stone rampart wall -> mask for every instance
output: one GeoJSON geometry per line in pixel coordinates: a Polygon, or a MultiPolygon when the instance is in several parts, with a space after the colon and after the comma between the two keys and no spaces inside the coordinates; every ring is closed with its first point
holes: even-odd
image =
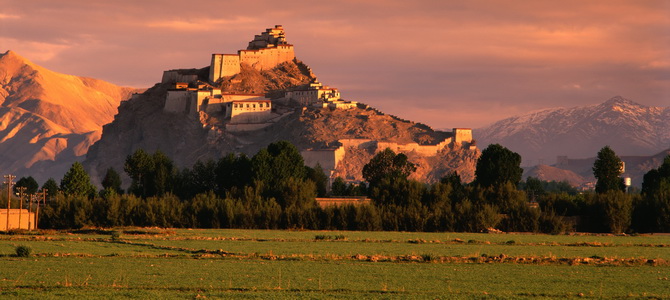
{"type": "Polygon", "coordinates": [[[310,167],[314,167],[318,164],[320,165],[326,175],[330,177],[330,171],[335,170],[340,161],[344,160],[345,152],[345,148],[342,146],[334,149],[309,149],[301,151],[301,155],[302,155],[306,165],[310,167]]]}
{"type": "Polygon", "coordinates": [[[277,47],[252,50],[239,50],[240,63],[245,63],[253,67],[258,70],[266,70],[271,69],[284,62],[292,61],[295,57],[294,50],[292,45],[278,45],[277,47]]]}
{"type": "Polygon", "coordinates": [[[189,83],[194,82],[198,80],[198,76],[196,75],[187,75],[181,74],[180,75],[179,70],[167,70],[169,71],[164,71],[163,74],[161,82],[164,83],[169,83],[173,84],[179,82],[184,82],[189,83]]]}
{"type": "Polygon", "coordinates": [[[167,95],[165,102],[164,110],[168,112],[183,113],[187,112],[189,108],[190,96],[187,90],[168,90],[167,95]]]}

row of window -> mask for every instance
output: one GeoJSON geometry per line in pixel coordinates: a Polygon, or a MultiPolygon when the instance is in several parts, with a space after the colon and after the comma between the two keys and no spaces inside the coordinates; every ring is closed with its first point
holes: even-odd
{"type": "MultiPolygon", "coordinates": [[[[245,104],[246,106],[246,108],[257,108],[257,104],[255,103],[250,104],[248,103],[244,104],[240,103],[233,103],[233,108],[245,108],[245,104]]],[[[258,103],[258,108],[270,108],[270,104],[269,102],[267,103],[258,103]]]]}

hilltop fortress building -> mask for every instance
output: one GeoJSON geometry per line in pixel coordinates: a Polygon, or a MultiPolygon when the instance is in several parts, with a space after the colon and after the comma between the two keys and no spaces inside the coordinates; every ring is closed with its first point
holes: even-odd
{"type": "Polygon", "coordinates": [[[212,54],[211,64],[209,70],[209,82],[203,82],[199,80],[198,69],[170,70],[164,72],[162,82],[174,86],[168,91],[164,107],[165,112],[181,113],[195,117],[201,112],[209,114],[222,114],[229,123],[236,126],[226,126],[234,131],[244,127],[249,130],[263,128],[262,124],[271,125],[271,119],[279,116],[272,111],[272,101],[282,102],[290,106],[315,107],[327,107],[335,109],[348,109],[357,107],[357,102],[340,100],[340,93],[337,89],[322,85],[317,79],[307,85],[294,87],[288,90],[283,98],[270,100],[260,95],[222,93],[221,89],[215,87],[218,81],[225,77],[230,77],[240,73],[242,64],[246,64],[259,70],[271,69],[282,63],[295,60],[294,47],[286,42],[284,29],[280,24],[257,35],[250,41],[246,50],[239,50],[237,54],[212,54]],[[239,126],[245,124],[256,124],[253,126],[239,126]]]}
{"type": "MultiPolygon", "coordinates": [[[[170,70],[163,73],[162,83],[170,85],[164,104],[164,112],[183,114],[196,118],[202,118],[204,114],[220,118],[228,132],[245,132],[263,129],[296,112],[301,108],[303,113],[308,107],[339,109],[371,109],[381,115],[382,113],[366,105],[343,100],[338,89],[326,86],[315,79],[310,83],[286,88],[284,95],[269,100],[262,94],[225,93],[220,88],[222,79],[228,80],[240,73],[243,63],[258,70],[269,70],[282,63],[295,60],[293,45],[287,43],[283,27],[277,25],[256,36],[250,41],[246,50],[239,50],[237,54],[212,54],[208,83],[200,80],[207,80],[207,72],[196,69],[170,70]]],[[[338,145],[325,148],[305,149],[301,152],[306,165],[313,167],[319,164],[327,176],[331,177],[346,154],[347,150],[358,149],[370,152],[378,152],[388,148],[396,152],[412,153],[426,157],[434,157],[443,152],[455,149],[476,149],[476,143],[472,138],[472,131],[468,128],[453,128],[451,136],[429,144],[420,144],[416,142],[402,143],[355,138],[338,140],[338,145]]]]}
{"type": "Polygon", "coordinates": [[[240,72],[241,68],[241,64],[247,64],[259,70],[264,70],[271,69],[280,64],[295,59],[294,47],[286,42],[284,29],[281,25],[277,25],[273,28],[269,28],[264,32],[254,37],[254,40],[250,41],[246,50],[239,50],[237,54],[212,54],[212,57],[209,78],[211,82],[215,82],[224,77],[232,76],[240,72]]]}

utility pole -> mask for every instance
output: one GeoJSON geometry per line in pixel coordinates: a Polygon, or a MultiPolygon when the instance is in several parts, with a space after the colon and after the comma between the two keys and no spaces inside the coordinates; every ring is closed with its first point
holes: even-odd
{"type": "Polygon", "coordinates": [[[18,186],[19,194],[19,201],[20,205],[19,212],[19,228],[21,228],[22,224],[21,222],[22,218],[22,211],[23,199],[24,193],[27,188],[27,187],[20,186],[19,188],[18,186]]]}
{"type": "MultiPolygon", "coordinates": [[[[43,206],[45,209],[46,205],[46,197],[48,189],[45,188],[44,190],[43,188],[42,195],[43,206]]],[[[36,226],[37,228],[37,224],[36,222],[36,226]]],[[[39,208],[39,205],[38,206],[39,208]]]]}
{"type": "Polygon", "coordinates": [[[36,194],[33,196],[35,197],[36,205],[35,221],[34,226],[35,229],[38,229],[39,211],[40,204],[40,200],[38,196],[40,195],[36,194]]]}
{"type": "Polygon", "coordinates": [[[33,196],[32,194],[28,194],[29,198],[28,200],[29,206],[29,219],[28,228],[29,232],[32,228],[32,224],[34,223],[34,215],[32,219],[30,217],[30,211],[32,210],[33,196]]]}
{"type": "Polygon", "coordinates": [[[13,182],[13,179],[17,178],[16,177],[16,176],[10,174],[8,175],[4,175],[4,177],[6,181],[3,183],[7,184],[8,194],[7,214],[6,219],[7,217],[6,227],[6,231],[9,231],[10,223],[10,216],[11,196],[11,190],[13,182]]]}

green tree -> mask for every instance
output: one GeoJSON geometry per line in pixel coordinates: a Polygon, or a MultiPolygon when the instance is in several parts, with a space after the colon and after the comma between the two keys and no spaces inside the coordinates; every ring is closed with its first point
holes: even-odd
{"type": "Polygon", "coordinates": [[[238,156],[232,153],[231,153],[218,160],[215,171],[216,175],[216,183],[218,188],[217,193],[220,197],[225,197],[227,192],[231,190],[234,187],[240,190],[245,186],[250,186],[253,182],[253,176],[251,160],[246,155],[242,154],[238,156]]]}
{"type": "Polygon", "coordinates": [[[593,231],[620,233],[626,232],[631,224],[631,219],[633,211],[632,202],[633,204],[633,195],[627,194],[620,190],[611,190],[604,193],[590,195],[588,201],[590,205],[590,209],[587,213],[588,217],[592,220],[590,230],[593,231]]]}
{"type": "Polygon", "coordinates": [[[127,156],[124,166],[124,170],[131,179],[131,184],[128,190],[128,192],[132,193],[138,196],[145,196],[149,194],[149,182],[150,172],[154,169],[153,161],[150,155],[142,149],[138,149],[131,155],[127,156]]]}
{"type": "Polygon", "coordinates": [[[250,160],[254,178],[254,184],[261,192],[266,199],[274,198],[282,207],[286,208],[285,204],[290,203],[291,199],[281,199],[287,194],[283,192],[289,182],[291,186],[305,184],[307,174],[303,159],[296,147],[287,141],[280,141],[275,143],[271,143],[267,148],[261,150],[250,160]]]}
{"type": "Polygon", "coordinates": [[[162,152],[157,150],[152,156],[154,167],[153,172],[150,173],[150,181],[153,188],[151,191],[150,196],[155,196],[153,195],[161,196],[169,192],[172,192],[172,188],[176,171],[173,161],[162,152]]]}
{"type": "Polygon", "coordinates": [[[625,191],[625,185],[623,180],[620,176],[622,173],[623,167],[623,163],[621,160],[609,146],[604,146],[598,153],[592,169],[594,175],[597,180],[595,188],[596,193],[606,193],[610,191],[625,191]]]}
{"type": "Polygon", "coordinates": [[[317,192],[317,197],[325,197],[326,195],[328,183],[328,176],[324,172],[321,166],[317,162],[317,165],[313,168],[306,166],[306,170],[307,178],[312,181],[316,184],[317,192]]]}
{"type": "Polygon", "coordinates": [[[407,156],[401,153],[397,154],[389,148],[386,149],[378,153],[363,167],[362,174],[365,179],[370,183],[370,186],[375,186],[381,183],[384,178],[391,177],[397,179],[402,179],[406,180],[409,175],[416,171],[416,166],[408,160],[407,156]]]}
{"type": "Polygon", "coordinates": [[[339,177],[336,177],[331,186],[331,195],[336,196],[347,196],[347,185],[343,178],[338,176],[339,177]]]}
{"type": "Polygon", "coordinates": [[[655,169],[652,169],[645,174],[643,178],[642,189],[642,194],[649,196],[656,194],[660,191],[662,187],[670,188],[670,154],[664,158],[662,165],[655,169]]]}
{"type": "Polygon", "coordinates": [[[261,180],[271,186],[273,186],[286,180],[291,177],[299,179],[306,179],[306,171],[303,158],[296,147],[287,141],[281,141],[269,144],[267,148],[261,150],[253,157],[251,161],[255,179],[261,180]]]}
{"type": "Polygon", "coordinates": [[[118,195],[123,193],[123,189],[121,187],[122,183],[120,175],[119,175],[113,167],[109,167],[111,168],[108,168],[104,177],[102,181],[102,185],[105,190],[115,191],[118,195]]]}
{"type": "Polygon", "coordinates": [[[451,188],[451,192],[449,197],[452,202],[460,202],[464,200],[467,196],[466,190],[461,180],[461,176],[455,171],[448,174],[439,181],[444,184],[448,184],[451,188]]]}
{"type": "Polygon", "coordinates": [[[60,189],[65,195],[74,196],[89,196],[95,193],[95,187],[91,184],[89,175],[84,169],[83,165],[79,162],[75,162],[61,180],[60,189]]]}
{"type": "Polygon", "coordinates": [[[49,199],[53,199],[58,193],[59,189],[59,185],[57,183],[54,178],[49,178],[42,186],[41,191],[47,190],[47,196],[49,199]]]}
{"type": "Polygon", "coordinates": [[[21,177],[16,183],[14,187],[14,192],[18,194],[18,187],[24,187],[26,188],[25,193],[30,194],[35,194],[38,190],[39,186],[35,179],[31,176],[27,176],[29,177],[21,177]]]}
{"type": "Polygon", "coordinates": [[[177,171],[172,160],[161,151],[157,151],[151,155],[141,149],[139,149],[127,157],[124,166],[124,170],[132,180],[130,185],[129,192],[142,197],[160,196],[173,191],[173,186],[177,171]]]}
{"type": "Polygon", "coordinates": [[[531,201],[536,201],[538,197],[539,197],[545,194],[543,183],[540,179],[533,177],[528,177],[525,182],[523,190],[526,191],[526,192],[528,196],[531,201]]]}
{"type": "Polygon", "coordinates": [[[643,178],[642,189],[643,198],[636,202],[633,219],[633,226],[637,232],[670,232],[670,154],[664,158],[662,165],[655,169],[652,169],[645,174],[643,178]]]}
{"type": "Polygon", "coordinates": [[[477,161],[475,173],[475,183],[483,187],[499,186],[509,182],[515,186],[517,186],[521,179],[523,170],[520,166],[521,160],[520,155],[498,144],[492,144],[483,150],[481,155],[477,161]]]}

